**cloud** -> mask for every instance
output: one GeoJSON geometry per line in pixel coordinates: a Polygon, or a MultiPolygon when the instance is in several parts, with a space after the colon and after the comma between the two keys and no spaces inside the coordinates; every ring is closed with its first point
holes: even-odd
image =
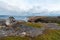
{"type": "Polygon", "coordinates": [[[0,12],[4,14],[9,14],[10,16],[13,12],[13,14],[22,15],[22,13],[28,15],[29,11],[31,14],[32,16],[33,14],[31,13],[41,13],[39,14],[46,12],[44,13],[48,13],[52,11],[59,11],[60,9],[60,0],[0,0],[0,12]]]}
{"type": "MultiPolygon", "coordinates": [[[[49,10],[56,10],[57,9],[57,10],[60,10],[58,8],[60,8],[60,3],[59,3],[60,2],[59,0],[0,0],[0,1],[5,3],[4,5],[8,6],[7,8],[9,7],[10,9],[12,8],[12,9],[14,9],[14,7],[17,7],[20,8],[21,10],[28,10],[34,7],[34,6],[39,6],[46,9],[49,9],[49,10]],[[54,8],[54,7],[56,7],[54,8]],[[55,9],[55,8],[57,8],[55,9]],[[10,6],[10,7],[9,6],[10,6]]],[[[3,3],[2,3],[3,6],[3,3]]]]}
{"type": "MultiPolygon", "coordinates": [[[[56,10],[56,9],[59,10],[58,8],[60,8],[60,3],[59,3],[60,1],[59,0],[0,0],[1,2],[5,2],[5,4],[4,5],[6,5],[6,6],[11,6],[9,7],[11,9],[11,8],[14,9],[14,7],[17,7],[20,8],[21,10],[29,10],[29,9],[32,9],[34,6],[39,6],[46,9],[49,9],[49,10],[56,10]],[[55,8],[57,8],[55,9],[55,8]]],[[[2,4],[3,5],[3,4],[2,4]]],[[[8,7],[7,7],[8,8],[8,7]]]]}

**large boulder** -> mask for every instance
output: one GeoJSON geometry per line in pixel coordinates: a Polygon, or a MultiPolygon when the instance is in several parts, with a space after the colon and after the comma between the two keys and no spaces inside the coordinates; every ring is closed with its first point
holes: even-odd
{"type": "Polygon", "coordinates": [[[6,25],[10,25],[14,23],[15,22],[16,22],[15,18],[11,16],[7,19],[6,20],[6,25]]]}
{"type": "Polygon", "coordinates": [[[45,18],[47,17],[36,16],[34,17],[29,17],[28,22],[46,22],[45,18]]]}

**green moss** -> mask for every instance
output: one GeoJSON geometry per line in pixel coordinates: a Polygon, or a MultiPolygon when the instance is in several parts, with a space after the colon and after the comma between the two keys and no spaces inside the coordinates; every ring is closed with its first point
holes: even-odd
{"type": "Polygon", "coordinates": [[[15,36],[12,36],[8,37],[0,38],[0,40],[29,40],[29,38],[27,37],[23,37],[15,36]]]}
{"type": "Polygon", "coordinates": [[[43,35],[41,35],[35,38],[35,40],[60,40],[60,30],[46,30],[43,35]]]}
{"type": "Polygon", "coordinates": [[[43,27],[44,24],[42,23],[32,23],[28,22],[24,24],[31,27],[34,27],[39,28],[43,27]]]}
{"type": "Polygon", "coordinates": [[[59,27],[60,25],[60,23],[56,23],[58,24],[59,27]]]}

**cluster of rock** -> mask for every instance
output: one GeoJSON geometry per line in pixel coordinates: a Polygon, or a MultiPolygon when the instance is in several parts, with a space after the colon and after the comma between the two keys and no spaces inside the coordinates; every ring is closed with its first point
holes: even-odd
{"type": "Polygon", "coordinates": [[[6,28],[0,29],[0,37],[7,36],[27,36],[34,37],[42,34],[43,33],[43,29],[35,28],[25,26],[21,26],[21,25],[15,28],[11,28],[7,29],[6,28]]]}
{"type": "MultiPolygon", "coordinates": [[[[60,27],[57,27],[59,26],[53,23],[45,23],[48,24],[44,26],[46,27],[38,28],[30,27],[20,23],[21,21],[14,20],[16,19],[13,17],[9,17],[8,19],[7,19],[2,20],[1,18],[0,23],[0,37],[11,36],[22,36],[20,37],[27,36],[33,37],[43,34],[43,32],[47,29],[53,29],[60,30],[60,27]]],[[[37,18],[39,18],[38,16],[37,18]]]]}
{"type": "Polygon", "coordinates": [[[39,35],[42,34],[42,33],[44,29],[36,28],[26,26],[22,24],[20,24],[17,20],[16,21],[14,17],[9,17],[8,19],[0,21],[1,26],[0,24],[1,28],[0,29],[0,37],[9,36],[29,36],[34,37],[39,35]]]}

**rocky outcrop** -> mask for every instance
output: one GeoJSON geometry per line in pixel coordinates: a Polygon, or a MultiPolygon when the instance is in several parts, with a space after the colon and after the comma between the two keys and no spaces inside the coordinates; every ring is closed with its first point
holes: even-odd
{"type": "MultiPolygon", "coordinates": [[[[60,27],[53,23],[46,23],[47,25],[45,25],[45,26],[40,28],[36,28],[24,25],[23,23],[19,23],[22,21],[16,21],[13,17],[9,17],[8,20],[8,21],[6,19],[6,22],[8,22],[9,24],[7,26],[7,24],[6,25],[4,20],[2,23],[2,26],[4,23],[6,26],[1,29],[0,30],[0,37],[11,36],[22,36],[20,37],[26,36],[35,37],[39,35],[43,34],[43,32],[47,29],[53,29],[60,30],[60,27]]],[[[43,19],[46,17],[33,17],[32,20],[34,18],[33,22],[40,21],[40,22],[45,22],[43,19]],[[37,19],[38,19],[38,20],[37,21],[37,19]]],[[[44,23],[44,24],[45,24],[45,23],[44,23]]]]}
{"type": "Polygon", "coordinates": [[[37,22],[48,23],[60,23],[60,18],[56,17],[48,17],[42,16],[44,17],[40,16],[37,16],[33,17],[29,17],[28,22],[37,22]]]}
{"type": "MultiPolygon", "coordinates": [[[[23,21],[18,21],[14,19],[16,18],[12,17],[9,17],[9,18],[2,22],[1,20],[3,26],[4,23],[5,25],[4,26],[6,27],[1,28],[0,31],[0,37],[11,36],[27,36],[34,37],[42,34],[42,33],[44,29],[36,28],[30,27],[23,24],[23,21]],[[37,32],[38,32],[38,33],[37,34],[37,32]]],[[[2,26],[1,25],[1,27],[2,27],[2,26]]]]}
{"type": "Polygon", "coordinates": [[[0,37],[11,36],[22,36],[20,37],[27,36],[34,37],[42,34],[44,30],[45,29],[39,28],[35,28],[23,25],[24,24],[16,24],[14,25],[7,30],[6,27],[5,27],[1,29],[0,30],[0,37]]]}
{"type": "Polygon", "coordinates": [[[28,22],[48,22],[44,19],[47,17],[38,16],[34,16],[36,17],[29,17],[28,22]]]}

